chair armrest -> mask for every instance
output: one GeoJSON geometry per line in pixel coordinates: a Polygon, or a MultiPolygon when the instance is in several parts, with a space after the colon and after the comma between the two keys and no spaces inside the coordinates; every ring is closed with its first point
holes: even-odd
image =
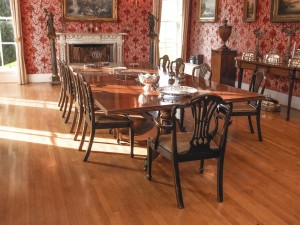
{"type": "MultiPolygon", "coordinates": [[[[215,116],[217,116],[217,118],[224,120],[226,119],[226,115],[228,114],[231,115],[233,106],[232,103],[226,102],[224,103],[226,104],[220,104],[218,110],[219,113],[215,116]]],[[[229,121],[228,126],[231,125],[232,122],[232,118],[230,117],[229,121]]]]}
{"type": "MultiPolygon", "coordinates": [[[[219,119],[224,120],[226,119],[226,116],[223,114],[218,114],[215,116],[219,119]]],[[[229,126],[231,125],[233,120],[232,119],[231,117],[228,123],[228,127],[229,126]]]]}
{"type": "Polygon", "coordinates": [[[232,123],[233,120],[232,120],[231,116],[232,112],[232,108],[233,106],[231,102],[224,102],[224,104],[220,104],[218,110],[219,113],[215,116],[218,118],[223,120],[224,122],[224,123],[221,129],[221,134],[220,138],[219,147],[221,149],[225,149],[227,137],[228,132],[228,128],[232,123]]]}
{"type": "Polygon", "coordinates": [[[173,128],[173,124],[160,124],[162,123],[158,120],[161,118],[158,118],[152,117],[155,124],[158,128],[163,129],[172,129],[173,128]]]}

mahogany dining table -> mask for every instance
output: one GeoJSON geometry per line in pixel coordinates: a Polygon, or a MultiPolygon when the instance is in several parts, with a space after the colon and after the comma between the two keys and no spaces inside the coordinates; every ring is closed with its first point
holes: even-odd
{"type": "MultiPolygon", "coordinates": [[[[142,85],[138,80],[136,75],[123,75],[92,72],[82,73],[85,81],[89,82],[92,89],[95,105],[99,107],[106,115],[119,114],[135,115],[137,114],[142,115],[145,119],[145,121],[139,124],[135,122],[135,141],[145,141],[150,137],[155,135],[156,129],[151,116],[148,115],[154,112],[155,116],[160,115],[160,119],[165,122],[170,121],[171,108],[176,104],[184,103],[190,100],[192,96],[174,98],[167,98],[161,94],[159,90],[156,90],[149,93],[145,93],[142,85]]],[[[186,86],[195,88],[198,91],[193,96],[209,93],[219,95],[226,101],[237,102],[254,101],[265,98],[264,96],[256,93],[251,92],[216,82],[196,77],[195,79],[190,75],[186,75],[180,79],[177,77],[173,77],[158,71],[159,70],[151,70],[151,72],[161,73],[158,85],[159,87],[174,86],[186,86]]],[[[182,121],[178,121],[178,127],[182,130],[186,130],[183,126],[182,121]]],[[[125,139],[129,138],[126,130],[122,135],[125,139]]]]}
{"type": "MultiPolygon", "coordinates": [[[[113,114],[123,114],[142,113],[152,111],[164,110],[162,111],[170,110],[175,104],[184,103],[188,101],[191,97],[175,98],[164,98],[158,90],[148,93],[144,93],[143,86],[138,80],[137,73],[130,75],[133,69],[128,69],[128,73],[118,74],[110,74],[107,72],[91,72],[87,71],[82,73],[85,80],[90,83],[94,98],[95,104],[100,108],[108,115],[113,114]]],[[[196,88],[197,92],[195,95],[207,94],[208,93],[219,95],[226,101],[236,102],[253,101],[264,99],[264,96],[256,93],[251,92],[216,82],[202,79],[197,77],[194,78],[190,75],[185,75],[180,78],[168,74],[156,69],[138,69],[137,67],[136,71],[160,74],[160,77],[158,87],[174,86],[186,86],[196,88]]]]}

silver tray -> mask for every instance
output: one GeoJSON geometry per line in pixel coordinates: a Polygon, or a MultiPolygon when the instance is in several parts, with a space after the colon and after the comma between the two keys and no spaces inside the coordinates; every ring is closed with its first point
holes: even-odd
{"type": "Polygon", "coordinates": [[[116,78],[119,79],[124,80],[133,78],[138,80],[138,75],[142,73],[144,74],[148,72],[145,71],[137,70],[123,69],[125,70],[119,70],[115,71],[116,78]]]}
{"type": "Polygon", "coordinates": [[[198,92],[196,88],[185,86],[168,86],[164,87],[161,87],[159,90],[162,96],[177,97],[189,97],[194,95],[198,92]]]}

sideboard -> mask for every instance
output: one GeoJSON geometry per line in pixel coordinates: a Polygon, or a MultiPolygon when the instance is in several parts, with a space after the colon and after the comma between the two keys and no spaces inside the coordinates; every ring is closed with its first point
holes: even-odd
{"type": "Polygon", "coordinates": [[[292,96],[293,92],[294,84],[296,79],[300,79],[300,68],[298,67],[292,67],[287,64],[279,63],[281,64],[269,64],[259,61],[250,61],[244,60],[240,57],[236,57],[235,59],[236,63],[236,67],[238,68],[238,88],[241,88],[243,73],[244,69],[249,70],[256,71],[259,69],[263,69],[268,74],[276,75],[278,76],[287,77],[289,80],[288,101],[286,120],[289,120],[290,116],[290,112],[292,96]]]}

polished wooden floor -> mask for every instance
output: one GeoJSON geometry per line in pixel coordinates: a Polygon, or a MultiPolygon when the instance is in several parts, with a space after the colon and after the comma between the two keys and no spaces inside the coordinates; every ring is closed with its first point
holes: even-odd
{"type": "Polygon", "coordinates": [[[256,134],[250,134],[246,118],[235,118],[231,127],[225,160],[224,177],[224,203],[216,202],[216,160],[207,160],[204,174],[198,174],[198,163],[181,164],[180,170],[185,208],[181,210],[177,208],[170,163],[160,156],[153,164],[153,179],[150,183],[146,178],[143,169],[143,161],[146,148],[142,145],[136,147],[137,156],[133,159],[129,157],[129,147],[126,142],[119,146],[106,130],[99,133],[88,163],[81,162],[85,152],[76,151],[80,141],[73,141],[69,131],[71,123],[65,124],[57,105],[59,87],[48,84],[32,84],[23,86],[16,84],[0,84],[0,225],[142,225],[147,224],[152,225],[241,224],[263,225],[300,224],[300,148],[300,111],[292,110],[290,122],[284,121],[286,111],[284,107],[281,113],[263,113],[262,122],[263,142],[259,142],[256,134]]]}

